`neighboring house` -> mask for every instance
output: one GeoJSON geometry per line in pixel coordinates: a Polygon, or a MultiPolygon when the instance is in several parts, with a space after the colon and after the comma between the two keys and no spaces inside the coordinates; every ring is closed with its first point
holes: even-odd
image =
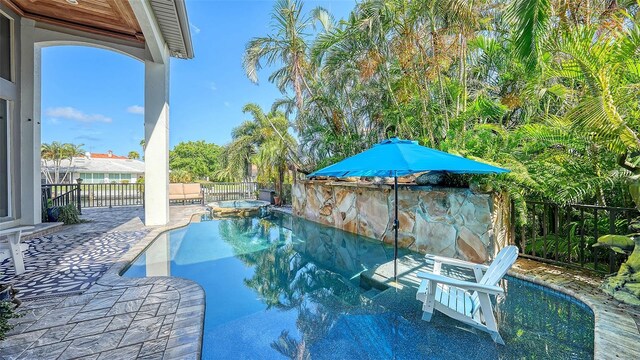
{"type": "MultiPolygon", "coordinates": [[[[144,176],[145,168],[144,162],[123,156],[114,155],[110,150],[107,154],[97,153],[88,153],[82,157],[74,157],[71,162],[65,159],[61,162],[59,171],[60,175],[61,183],[75,183],[78,178],[82,179],[83,183],[135,183],[140,178],[144,176]]],[[[55,170],[53,160],[42,161],[42,179],[43,183],[53,183],[54,175],[55,170]]]]}

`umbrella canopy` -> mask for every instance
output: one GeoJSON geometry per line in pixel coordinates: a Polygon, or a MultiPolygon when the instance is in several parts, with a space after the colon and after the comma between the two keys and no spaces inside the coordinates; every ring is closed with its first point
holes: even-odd
{"type": "Polygon", "coordinates": [[[443,171],[454,173],[486,174],[491,173],[504,173],[510,171],[504,169],[419,145],[415,141],[392,138],[383,141],[367,150],[310,174],[309,177],[320,176],[345,177],[357,176],[374,177],[386,177],[403,176],[415,173],[431,171],[443,171]]]}
{"type": "Polygon", "coordinates": [[[422,146],[415,141],[392,138],[380,143],[367,150],[310,174],[307,177],[323,176],[342,177],[360,176],[369,177],[394,177],[395,218],[393,223],[394,237],[394,280],[397,281],[398,233],[399,224],[398,217],[398,192],[397,177],[421,172],[438,171],[462,174],[463,173],[479,174],[504,173],[510,171],[505,169],[493,166],[422,146]]]}

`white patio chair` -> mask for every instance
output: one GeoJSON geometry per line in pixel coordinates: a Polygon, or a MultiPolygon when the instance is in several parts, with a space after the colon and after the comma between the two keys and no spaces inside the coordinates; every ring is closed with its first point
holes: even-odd
{"type": "Polygon", "coordinates": [[[29,246],[25,244],[20,244],[22,232],[33,229],[33,226],[23,226],[0,230],[0,262],[9,257],[12,258],[15,270],[15,274],[19,275],[25,272],[23,253],[29,246]]]}
{"type": "Polygon", "coordinates": [[[425,272],[420,272],[416,275],[423,280],[415,298],[423,302],[423,320],[430,322],[434,309],[452,318],[489,333],[495,342],[504,345],[504,342],[498,331],[497,324],[493,311],[493,307],[489,295],[503,294],[504,290],[497,284],[511,267],[517,258],[519,249],[515,246],[505,246],[498,254],[490,266],[482,265],[455,259],[431,255],[425,257],[434,261],[434,268],[433,273],[425,272]],[[472,269],[476,278],[476,282],[460,280],[441,275],[440,272],[442,264],[450,265],[472,269]]]}

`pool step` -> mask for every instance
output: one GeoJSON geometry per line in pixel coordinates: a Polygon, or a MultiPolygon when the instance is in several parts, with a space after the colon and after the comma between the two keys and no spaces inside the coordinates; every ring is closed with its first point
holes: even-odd
{"type": "Polygon", "coordinates": [[[375,288],[371,288],[371,289],[365,291],[361,293],[361,295],[369,299],[373,299],[374,298],[382,292],[381,290],[375,288]]]}

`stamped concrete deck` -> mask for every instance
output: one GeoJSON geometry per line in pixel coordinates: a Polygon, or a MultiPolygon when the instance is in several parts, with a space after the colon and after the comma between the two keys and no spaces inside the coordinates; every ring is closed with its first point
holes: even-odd
{"type": "MultiPolygon", "coordinates": [[[[640,308],[623,304],[602,292],[598,287],[602,280],[592,276],[582,271],[564,268],[548,264],[520,258],[509,272],[511,276],[543,285],[581,300],[591,308],[595,315],[594,340],[594,359],[640,359],[640,308]]],[[[417,275],[418,271],[431,271],[431,265],[424,262],[422,256],[408,255],[398,260],[398,284],[393,284],[393,262],[386,263],[367,276],[374,281],[391,286],[403,287],[407,286],[417,288],[421,282],[417,275]]]]}
{"type": "MultiPolygon", "coordinates": [[[[143,215],[142,208],[85,209],[85,217],[91,222],[65,227],[55,235],[31,240],[38,244],[64,239],[65,244],[73,246],[68,251],[76,251],[78,256],[61,261],[57,250],[47,254],[52,261],[46,262],[41,252],[35,251],[26,255],[25,261],[33,276],[37,273],[60,274],[59,280],[87,284],[79,295],[42,297],[37,295],[57,295],[46,291],[36,294],[20,308],[23,316],[13,320],[15,326],[5,341],[0,342],[0,359],[200,359],[204,310],[204,292],[199,285],[188,280],[171,277],[122,278],[118,274],[161,232],[187,224],[193,215],[204,210],[201,206],[171,207],[171,223],[164,227],[144,227],[141,219],[143,215]],[[72,276],[74,266],[79,268],[97,265],[108,265],[99,278],[72,276]],[[118,253],[123,247],[113,246],[122,234],[127,234],[126,253],[118,253]],[[93,246],[101,256],[81,256],[85,249],[93,246]],[[95,238],[106,238],[112,240],[95,242],[95,238]]],[[[49,288],[49,282],[40,282],[36,279],[32,284],[49,288]]],[[[13,278],[20,284],[23,278],[13,278]]]]}

